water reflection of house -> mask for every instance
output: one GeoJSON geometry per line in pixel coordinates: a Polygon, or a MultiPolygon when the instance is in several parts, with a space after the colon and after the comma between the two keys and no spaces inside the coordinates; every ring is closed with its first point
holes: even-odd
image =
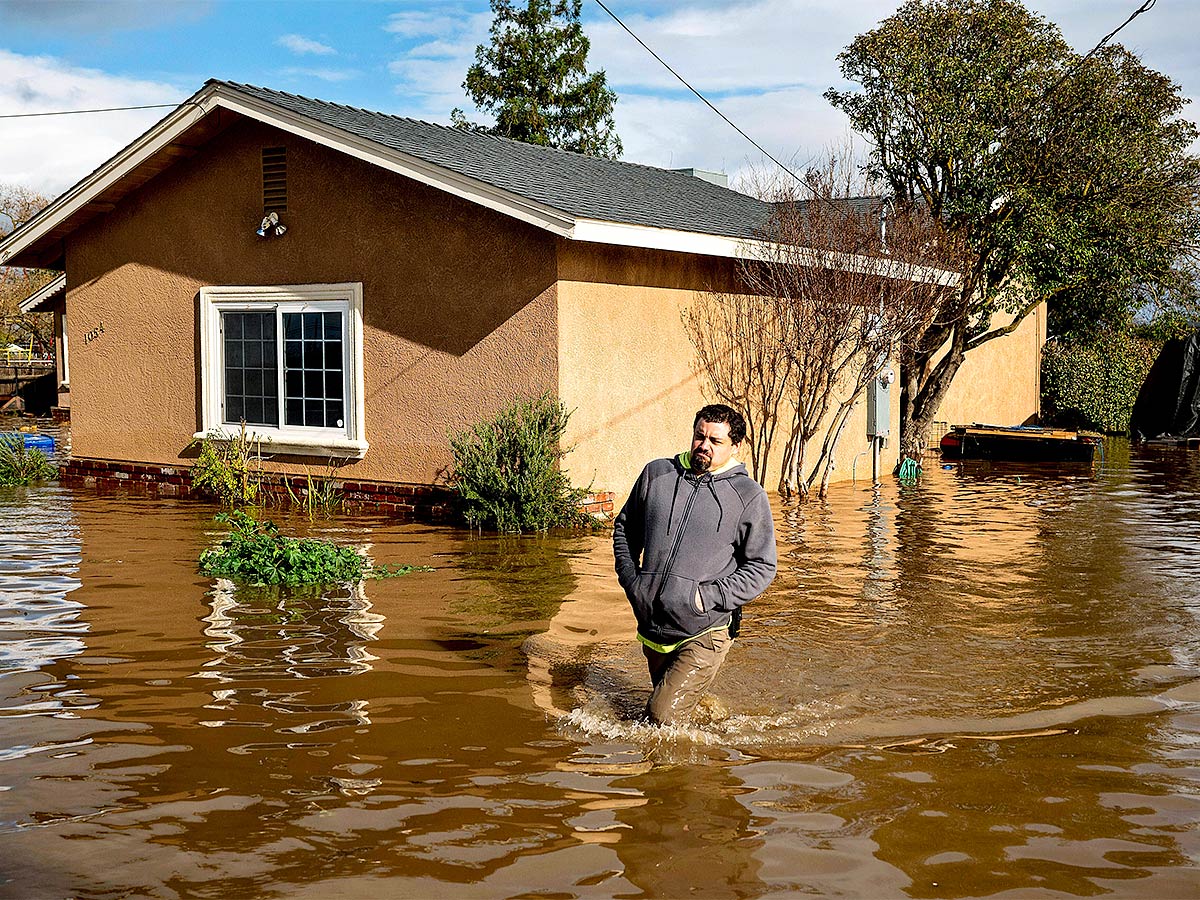
{"type": "MultiPolygon", "coordinates": [[[[0,244],[0,263],[66,270],[65,327],[72,349],[74,475],[112,464],[136,478],[172,477],[192,437],[245,420],[266,439],[278,466],[337,457],[345,477],[369,485],[429,485],[449,459],[446,431],[477,421],[515,397],[554,390],[574,412],[568,437],[576,448],[570,462],[576,480],[623,491],[646,458],[674,452],[703,396],[679,314],[699,291],[731,287],[736,259],[767,223],[771,205],[690,174],[582,156],[237,84],[212,82],[0,244]]],[[[964,421],[1021,422],[1037,410],[1037,376],[1042,328],[1033,316],[1021,329],[973,354],[947,400],[947,412],[964,421]]],[[[862,410],[847,430],[846,455],[866,449],[862,410]]]]}
{"type": "MultiPolygon", "coordinates": [[[[0,709],[9,717],[62,714],[62,719],[69,716],[62,711],[95,707],[96,701],[62,676],[62,668],[67,661],[86,652],[91,628],[86,605],[71,595],[81,586],[79,572],[81,549],[77,517],[71,501],[63,496],[41,497],[35,514],[10,497],[0,503],[0,520],[5,523],[0,532],[0,709]]],[[[10,751],[0,735],[0,756],[10,751]]],[[[29,735],[22,730],[19,740],[26,741],[29,735]]]]}
{"type": "Polygon", "coordinates": [[[204,618],[208,648],[215,654],[196,675],[217,682],[212,691],[213,702],[205,708],[220,711],[224,717],[203,722],[213,728],[245,714],[245,706],[270,710],[289,722],[277,730],[295,735],[344,726],[370,724],[367,699],[351,699],[332,704],[318,704],[306,696],[311,692],[297,684],[297,680],[366,674],[378,658],[367,649],[384,623],[384,617],[374,613],[361,583],[337,591],[289,591],[240,587],[220,578],[210,594],[211,613],[204,618]],[[278,690],[282,683],[295,689],[278,690]]]}

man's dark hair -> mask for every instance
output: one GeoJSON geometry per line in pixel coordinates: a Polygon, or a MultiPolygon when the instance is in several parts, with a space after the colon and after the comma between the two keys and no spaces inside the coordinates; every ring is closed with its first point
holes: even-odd
{"type": "Polygon", "coordinates": [[[696,414],[693,424],[693,430],[703,420],[711,424],[728,424],[730,433],[730,439],[733,444],[741,443],[746,434],[746,424],[742,415],[734,409],[724,404],[710,404],[701,408],[696,414]]]}

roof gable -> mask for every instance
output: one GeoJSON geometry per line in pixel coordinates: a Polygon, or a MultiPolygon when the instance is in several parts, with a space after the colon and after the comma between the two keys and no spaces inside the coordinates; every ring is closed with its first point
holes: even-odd
{"type": "Polygon", "coordinates": [[[82,223],[113,208],[114,203],[181,156],[192,154],[231,120],[226,110],[288,131],[568,238],[730,256],[769,219],[770,205],[686,174],[557,150],[236,83],[213,80],[109,161],[61,195],[42,212],[0,242],[0,265],[59,267],[63,240],[82,223]],[[692,237],[701,238],[701,245],[688,246],[692,237]],[[575,233],[582,224],[587,236],[575,233]]]}
{"type": "MultiPolygon", "coordinates": [[[[113,204],[182,156],[191,155],[239,115],[263,122],[573,240],[727,257],[757,256],[771,219],[772,205],[684,173],[579,154],[317,100],[248,85],[212,80],[148,131],[55,200],[31,220],[0,241],[0,265],[61,268],[66,238],[84,222],[113,208],[113,204]]],[[[917,278],[945,283],[952,273],[903,267],[896,271],[892,261],[812,249],[812,265],[877,272],[883,277],[917,278]]]]}

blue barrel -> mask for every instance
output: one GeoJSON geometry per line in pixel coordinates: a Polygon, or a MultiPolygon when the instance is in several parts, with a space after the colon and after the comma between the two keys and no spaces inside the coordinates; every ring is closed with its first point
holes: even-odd
{"type": "Polygon", "coordinates": [[[31,432],[9,432],[0,434],[0,440],[13,441],[23,438],[23,444],[26,449],[38,449],[49,455],[54,453],[55,443],[54,438],[46,434],[31,432]]]}
{"type": "Polygon", "coordinates": [[[54,438],[46,434],[34,433],[24,433],[24,444],[26,449],[38,449],[49,455],[54,453],[55,447],[55,443],[54,438]]]}

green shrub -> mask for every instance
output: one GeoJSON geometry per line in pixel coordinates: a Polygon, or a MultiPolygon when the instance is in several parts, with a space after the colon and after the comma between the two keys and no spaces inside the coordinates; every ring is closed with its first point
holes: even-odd
{"type": "Polygon", "coordinates": [[[216,516],[217,520],[231,525],[231,532],[218,546],[202,551],[199,560],[200,573],[212,577],[223,577],[252,584],[272,584],[294,585],[340,582],[356,582],[366,578],[394,577],[418,570],[429,571],[428,567],[406,566],[374,566],[367,557],[355,549],[316,539],[298,539],[281,536],[274,522],[260,521],[242,510],[216,516]]]}
{"type": "Polygon", "coordinates": [[[192,488],[198,493],[216,500],[223,506],[230,508],[253,506],[257,500],[263,477],[261,443],[248,436],[244,422],[239,434],[228,435],[218,430],[211,431],[205,439],[193,441],[191,446],[199,446],[200,452],[191,469],[192,488]]]}
{"type": "Polygon", "coordinates": [[[573,487],[559,464],[569,451],[560,446],[570,415],[560,401],[548,393],[537,398],[516,401],[493,417],[468,429],[449,434],[453,462],[448,482],[457,494],[462,514],[471,526],[513,533],[543,531],[558,527],[588,527],[596,521],[579,507],[588,491],[573,487]]]}
{"type": "Polygon", "coordinates": [[[310,522],[315,520],[318,515],[331,516],[339,510],[343,503],[343,491],[341,486],[334,478],[334,469],[332,462],[327,468],[325,475],[315,477],[306,465],[304,474],[305,486],[301,488],[293,488],[291,479],[284,476],[283,481],[290,502],[304,511],[310,522]]]}
{"type": "Polygon", "coordinates": [[[1075,342],[1056,340],[1045,345],[1042,362],[1042,407],[1046,421],[1065,426],[1090,428],[1110,433],[1124,433],[1128,431],[1132,409],[1142,384],[1160,349],[1159,344],[1118,331],[1106,331],[1088,340],[1075,342]]]}
{"type": "Polygon", "coordinates": [[[24,438],[21,434],[0,436],[0,486],[21,486],[57,478],[58,469],[41,449],[25,447],[24,438]]]}

